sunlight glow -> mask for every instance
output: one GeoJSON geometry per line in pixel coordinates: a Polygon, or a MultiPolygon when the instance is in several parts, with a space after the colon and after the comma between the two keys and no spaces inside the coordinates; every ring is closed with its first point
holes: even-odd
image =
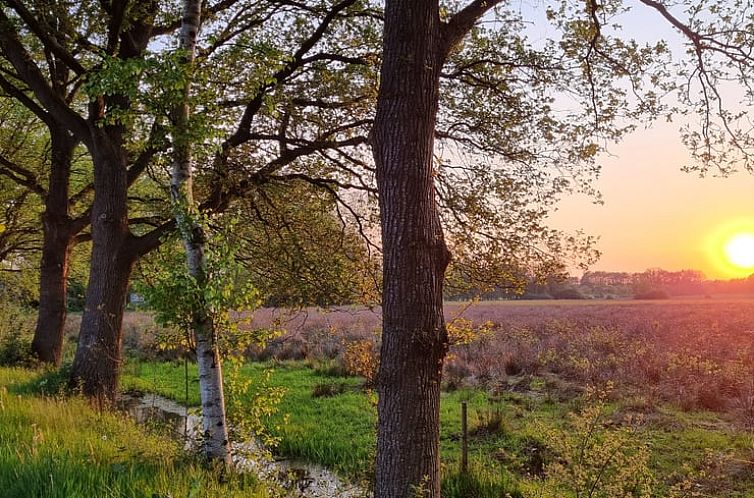
{"type": "Polygon", "coordinates": [[[740,268],[745,269],[754,269],[754,234],[750,233],[739,233],[730,238],[726,243],[724,247],[725,253],[729,261],[740,268]]]}
{"type": "Polygon", "coordinates": [[[705,251],[707,253],[708,263],[715,274],[723,278],[746,278],[754,273],[754,218],[737,218],[720,224],[717,228],[706,236],[705,251]]]}

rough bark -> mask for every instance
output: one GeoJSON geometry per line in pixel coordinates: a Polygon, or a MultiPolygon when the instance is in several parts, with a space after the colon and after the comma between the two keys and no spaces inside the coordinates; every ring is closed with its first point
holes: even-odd
{"type": "Polygon", "coordinates": [[[372,144],[376,164],[383,248],[383,334],[378,382],[378,431],[375,485],[375,498],[412,498],[417,496],[440,498],[439,411],[441,374],[448,343],[442,307],[444,274],[451,257],[445,243],[435,195],[433,159],[434,137],[439,102],[440,72],[450,50],[460,42],[480,17],[501,0],[472,0],[446,23],[440,20],[438,0],[386,0],[383,42],[383,58],[372,144]]]}
{"type": "MultiPolygon", "coordinates": [[[[192,325],[196,346],[203,425],[203,453],[209,462],[219,462],[226,466],[232,465],[231,452],[228,434],[223,386],[222,363],[213,322],[203,302],[200,298],[192,316],[192,325]]],[[[196,210],[193,196],[192,173],[192,145],[186,137],[190,112],[188,100],[191,83],[189,75],[183,100],[175,109],[174,118],[177,131],[174,143],[174,158],[171,182],[171,192],[176,208],[176,223],[181,232],[187,256],[187,266],[199,289],[203,288],[206,282],[205,236],[202,227],[191,217],[196,210]]],[[[184,63],[190,68],[194,61],[197,37],[201,21],[201,0],[185,0],[180,37],[180,47],[185,53],[184,63]]]]}
{"type": "Polygon", "coordinates": [[[95,193],[91,216],[92,248],[89,279],[78,344],[71,375],[71,383],[87,396],[104,400],[113,400],[117,390],[121,358],[121,328],[131,270],[138,255],[129,244],[131,237],[128,226],[127,211],[127,162],[120,130],[109,128],[93,128],[93,146],[91,150],[94,168],[94,185],[95,193]]]}
{"type": "Polygon", "coordinates": [[[44,212],[43,217],[43,239],[42,256],[40,270],[40,288],[38,316],[34,335],[31,346],[33,355],[42,362],[57,366],[61,365],[64,335],[64,327],[67,314],[67,286],[68,264],[70,253],[74,245],[75,236],[68,228],[67,224],[48,212],[44,212]]]}
{"type": "MultiPolygon", "coordinates": [[[[121,362],[122,323],[131,271],[136,260],[159,243],[158,237],[150,237],[150,244],[146,244],[143,239],[132,235],[129,228],[127,195],[129,184],[128,153],[124,137],[128,134],[124,123],[106,124],[101,120],[107,112],[130,109],[131,103],[126,95],[104,95],[90,101],[86,130],[82,139],[91,154],[94,170],[94,199],[91,211],[92,248],[89,280],[76,353],[69,383],[88,397],[106,402],[113,401],[117,393],[121,362]]],[[[155,1],[140,3],[138,15],[126,24],[117,16],[111,18],[111,30],[108,36],[108,51],[116,52],[122,60],[141,57],[149,42],[157,6],[155,1]]],[[[116,10],[125,9],[126,2],[118,2],[116,10]]]]}
{"type": "Polygon", "coordinates": [[[443,58],[437,0],[422,0],[413,2],[386,2],[383,62],[373,138],[373,150],[377,168],[383,248],[383,334],[379,375],[378,429],[375,498],[440,497],[439,464],[439,401],[441,374],[447,343],[442,303],[443,277],[451,256],[445,244],[434,194],[433,163],[434,130],[438,106],[439,76],[443,58]]]}
{"type": "Polygon", "coordinates": [[[46,195],[44,199],[45,210],[42,216],[43,230],[43,242],[40,272],[40,294],[38,316],[34,337],[32,341],[32,352],[40,361],[58,366],[61,362],[64,337],[64,328],[67,312],[67,280],[69,257],[75,243],[77,233],[87,224],[81,220],[71,219],[69,215],[69,184],[72,159],[76,141],[66,130],[59,127],[50,126],[51,148],[50,176],[46,195]]]}

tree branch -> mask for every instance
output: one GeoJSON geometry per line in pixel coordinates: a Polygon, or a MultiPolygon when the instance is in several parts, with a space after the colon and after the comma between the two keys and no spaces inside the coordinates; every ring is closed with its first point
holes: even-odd
{"type": "Polygon", "coordinates": [[[16,183],[25,187],[43,197],[47,195],[46,190],[38,183],[35,175],[28,170],[16,164],[0,154],[0,175],[6,176],[16,183]]]}
{"type": "Polygon", "coordinates": [[[474,0],[458,12],[446,23],[442,25],[441,32],[442,41],[441,42],[442,49],[441,53],[443,60],[447,57],[450,52],[466,35],[484,14],[496,5],[502,2],[502,0],[474,0]]]}
{"type": "Polygon", "coordinates": [[[56,94],[45,79],[42,73],[20,41],[17,33],[13,24],[2,9],[0,9],[0,49],[11,63],[22,81],[28,85],[39,101],[56,120],[65,126],[81,140],[86,143],[90,142],[89,128],[85,120],[68,106],[62,98],[56,94]]]}
{"type": "Polygon", "coordinates": [[[310,36],[305,40],[294,54],[290,63],[275,73],[271,79],[271,83],[262,86],[248,104],[236,130],[222,145],[225,150],[235,147],[247,141],[251,130],[251,123],[264,102],[264,96],[269,89],[281,84],[281,82],[294,73],[297,68],[304,64],[304,57],[322,38],[327,31],[334,19],[336,19],[339,13],[354,4],[357,0],[343,0],[332,8],[325,16],[320,24],[310,36]]]}
{"type": "Polygon", "coordinates": [[[79,75],[86,73],[86,69],[74,58],[72,54],[59,44],[57,40],[51,35],[48,29],[40,23],[40,18],[28,10],[21,3],[14,0],[6,0],[5,3],[9,5],[20,17],[41,42],[46,49],[47,49],[67,65],[67,67],[79,75]]]}
{"type": "Polygon", "coordinates": [[[32,99],[21,90],[15,86],[7,79],[2,75],[0,75],[0,86],[6,93],[10,97],[12,97],[33,113],[48,126],[52,124],[52,117],[32,99]]]}

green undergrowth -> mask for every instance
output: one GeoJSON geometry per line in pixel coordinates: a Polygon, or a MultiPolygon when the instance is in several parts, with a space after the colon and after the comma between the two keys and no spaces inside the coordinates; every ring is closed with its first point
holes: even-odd
{"type": "Polygon", "coordinates": [[[175,441],[139,426],[117,413],[100,413],[79,397],[49,396],[32,393],[30,387],[49,377],[30,370],[7,368],[0,368],[0,498],[143,497],[147,498],[232,497],[273,498],[274,493],[252,475],[224,475],[204,468],[175,441]]]}
{"type": "MultiPolygon", "coordinates": [[[[494,395],[482,390],[460,390],[443,393],[441,403],[441,452],[444,498],[558,497],[563,498],[577,495],[571,488],[553,483],[556,467],[563,462],[572,468],[561,469],[560,474],[587,472],[590,467],[601,468],[607,445],[622,441],[621,458],[638,466],[636,452],[647,451],[646,466],[652,475],[650,496],[702,496],[754,498],[754,452],[751,433],[731,426],[714,413],[686,413],[669,406],[654,407],[649,413],[635,414],[618,400],[606,402],[591,434],[583,436],[595,439],[587,445],[595,455],[586,454],[584,462],[568,462],[568,456],[554,453],[552,442],[571,437],[578,448],[583,444],[574,428],[584,401],[572,395],[564,400],[560,393],[548,392],[542,379],[534,379],[525,392],[502,391],[494,395]],[[461,401],[467,401],[469,418],[469,474],[460,474],[461,401]],[[677,490],[687,485],[700,494],[686,494],[677,490]]],[[[274,364],[245,364],[239,374],[253,382],[271,368],[270,384],[286,389],[278,412],[267,420],[268,429],[281,438],[276,453],[325,465],[352,479],[367,482],[373,472],[376,413],[376,394],[360,389],[363,382],[360,378],[338,376],[304,362],[285,362],[274,364]]],[[[182,363],[131,363],[126,365],[123,381],[123,388],[154,392],[184,402],[184,372],[182,363]]],[[[189,405],[198,405],[196,367],[189,366],[189,405]]],[[[597,484],[595,493],[578,495],[608,498],[597,484]]]]}

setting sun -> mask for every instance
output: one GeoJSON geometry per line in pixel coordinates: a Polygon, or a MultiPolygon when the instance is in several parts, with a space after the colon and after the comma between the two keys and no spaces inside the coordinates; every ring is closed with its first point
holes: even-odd
{"type": "Polygon", "coordinates": [[[750,233],[740,233],[730,238],[725,245],[724,250],[729,261],[733,264],[743,269],[749,269],[754,268],[754,234],[750,233]]]}
{"type": "Polygon", "coordinates": [[[738,218],[729,220],[717,226],[715,230],[709,232],[705,238],[704,247],[707,257],[710,273],[718,278],[745,278],[754,273],[754,218],[738,218]]]}

